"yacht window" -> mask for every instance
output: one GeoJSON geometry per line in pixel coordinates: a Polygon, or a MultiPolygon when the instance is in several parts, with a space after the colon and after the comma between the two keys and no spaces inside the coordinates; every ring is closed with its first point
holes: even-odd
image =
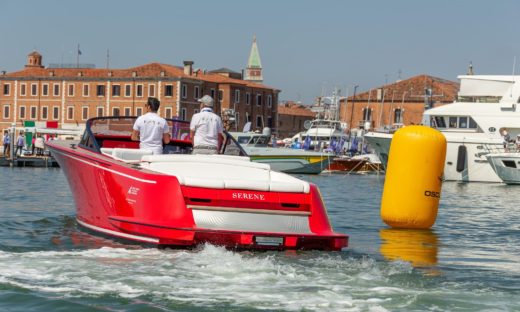
{"type": "Polygon", "coordinates": [[[510,160],[502,160],[503,163],[505,167],[516,168],[516,165],[514,161],[510,160]]]}
{"type": "Polygon", "coordinates": [[[250,137],[245,136],[241,136],[240,138],[239,136],[237,140],[239,144],[247,144],[249,141],[250,137]]]}
{"type": "Polygon", "coordinates": [[[470,116],[469,119],[469,128],[474,129],[478,128],[477,127],[477,124],[470,116]]]}
{"type": "Polygon", "coordinates": [[[438,128],[446,128],[445,118],[442,116],[435,116],[434,118],[435,126],[438,128]]]}
{"type": "Polygon", "coordinates": [[[459,128],[468,128],[468,117],[459,117],[459,128]]]}
{"type": "Polygon", "coordinates": [[[269,141],[269,138],[267,137],[261,136],[263,137],[259,137],[258,141],[255,143],[258,145],[267,145],[269,141]]]}
{"type": "Polygon", "coordinates": [[[449,117],[449,128],[457,128],[457,117],[449,117]]]}

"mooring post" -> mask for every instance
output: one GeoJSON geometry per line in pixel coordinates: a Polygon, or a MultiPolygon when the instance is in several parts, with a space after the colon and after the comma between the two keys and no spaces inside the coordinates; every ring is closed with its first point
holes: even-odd
{"type": "Polygon", "coordinates": [[[10,167],[13,167],[14,165],[14,149],[15,145],[14,143],[15,137],[16,125],[17,124],[13,123],[11,125],[11,130],[8,134],[10,137],[10,151],[9,155],[10,159],[9,161],[10,167]]]}

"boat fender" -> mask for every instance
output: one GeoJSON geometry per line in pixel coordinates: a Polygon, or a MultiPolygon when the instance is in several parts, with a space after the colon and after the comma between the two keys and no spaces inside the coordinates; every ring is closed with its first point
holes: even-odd
{"type": "Polygon", "coordinates": [[[459,145],[458,150],[457,158],[456,171],[460,173],[460,172],[464,171],[464,170],[466,166],[466,160],[467,150],[466,146],[462,145],[459,145]]]}
{"type": "Polygon", "coordinates": [[[397,228],[405,228],[428,229],[435,223],[440,198],[446,151],[446,140],[442,133],[432,128],[423,126],[409,126],[400,129],[395,133],[391,142],[386,174],[381,204],[381,218],[387,225],[397,228]]]}

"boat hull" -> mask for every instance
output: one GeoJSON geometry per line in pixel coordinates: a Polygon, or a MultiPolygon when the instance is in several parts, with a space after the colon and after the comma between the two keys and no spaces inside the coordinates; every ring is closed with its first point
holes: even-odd
{"type": "Polygon", "coordinates": [[[134,241],[164,246],[193,246],[203,243],[211,243],[232,248],[259,249],[308,249],[339,250],[347,246],[348,236],[333,232],[317,187],[311,184],[309,194],[302,194],[254,191],[235,189],[212,189],[182,185],[175,176],[155,172],[140,168],[135,165],[122,163],[86,149],[76,147],[68,148],[54,143],[47,144],[66,175],[76,206],[78,223],[87,228],[104,234],[134,241]],[[255,201],[254,198],[262,198],[262,202],[255,201]]]}
{"type": "Polygon", "coordinates": [[[491,166],[504,183],[516,185],[520,184],[520,153],[516,152],[517,153],[504,153],[490,154],[486,156],[491,166]]]}
{"type": "Polygon", "coordinates": [[[360,158],[347,158],[337,157],[339,158],[334,158],[327,169],[328,172],[337,173],[363,173],[378,172],[382,170],[382,165],[379,163],[373,163],[366,159],[360,158]]]}
{"type": "Polygon", "coordinates": [[[272,155],[249,155],[252,161],[262,163],[269,164],[272,170],[288,173],[299,174],[319,174],[328,167],[332,156],[292,156],[278,155],[280,156],[272,155]]]}
{"type": "MultiPolygon", "coordinates": [[[[501,180],[491,167],[485,157],[485,145],[494,145],[498,146],[500,143],[487,140],[471,140],[450,135],[443,133],[446,137],[447,141],[446,161],[444,172],[444,179],[448,181],[475,182],[501,182],[501,180]],[[464,145],[465,151],[463,169],[459,171],[456,163],[460,162],[459,157],[459,147],[464,145]]],[[[372,132],[365,134],[365,140],[372,146],[385,168],[388,161],[392,134],[372,132]]]]}

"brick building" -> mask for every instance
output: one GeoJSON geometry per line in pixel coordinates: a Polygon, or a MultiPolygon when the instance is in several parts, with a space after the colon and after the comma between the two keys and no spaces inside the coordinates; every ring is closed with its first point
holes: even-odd
{"type": "Polygon", "coordinates": [[[285,103],[280,103],[278,106],[278,123],[277,130],[278,128],[277,136],[280,138],[285,138],[293,136],[299,132],[304,131],[304,125],[305,121],[315,119],[316,113],[311,111],[309,106],[298,104],[294,102],[287,102],[285,103]]]}
{"type": "Polygon", "coordinates": [[[161,101],[160,114],[164,117],[170,118],[175,116],[188,121],[199,109],[198,99],[205,95],[211,95],[215,100],[215,113],[220,114],[225,110],[234,110],[238,129],[248,121],[252,121],[252,130],[275,126],[279,90],[254,82],[242,79],[242,74],[225,69],[208,72],[193,67],[193,62],[185,61],[183,67],[157,63],[152,63],[125,69],[67,68],[47,68],[43,66],[42,56],[35,51],[28,55],[27,65],[22,70],[10,73],[0,72],[0,130],[7,128],[13,123],[21,127],[24,121],[35,121],[37,125],[49,121],[57,122],[60,128],[70,129],[81,128],[88,118],[107,115],[136,116],[143,114],[147,97],[156,97],[161,101]]]}
{"type": "Polygon", "coordinates": [[[394,128],[403,125],[420,124],[422,120],[422,116],[425,109],[451,103],[456,100],[459,87],[459,83],[426,75],[420,75],[408,79],[389,84],[358,94],[354,94],[346,99],[340,100],[340,120],[347,123],[350,128],[363,128],[368,121],[371,129],[378,128],[394,128]]]}

